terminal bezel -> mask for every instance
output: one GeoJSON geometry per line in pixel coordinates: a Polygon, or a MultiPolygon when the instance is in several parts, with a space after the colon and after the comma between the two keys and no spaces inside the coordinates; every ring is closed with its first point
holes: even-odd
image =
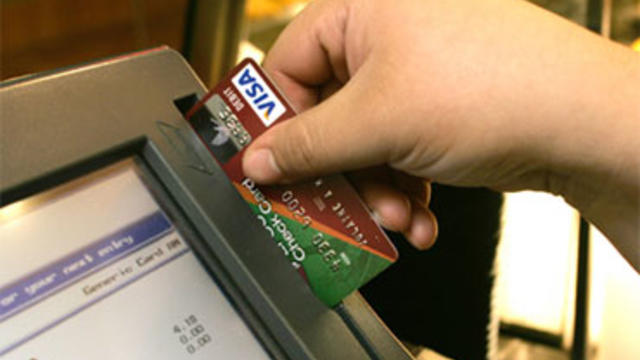
{"type": "Polygon", "coordinates": [[[276,359],[411,359],[409,355],[358,294],[354,294],[335,310],[328,308],[318,300],[268,236],[218,165],[183,118],[185,99],[197,99],[205,94],[206,89],[181,56],[173,50],[163,47],[102,61],[76,68],[4,82],[0,88],[2,131],[0,135],[0,153],[2,157],[0,176],[0,205],[7,205],[128,158],[134,158],[150,180],[153,192],[177,223],[205,268],[219,284],[230,300],[270,354],[276,359]]]}

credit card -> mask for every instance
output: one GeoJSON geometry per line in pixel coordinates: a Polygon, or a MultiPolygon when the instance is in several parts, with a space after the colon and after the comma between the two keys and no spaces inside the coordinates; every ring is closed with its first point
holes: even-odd
{"type": "Polygon", "coordinates": [[[298,184],[281,186],[261,186],[244,176],[241,164],[244,149],[256,138],[270,127],[295,115],[295,111],[257,63],[250,59],[245,59],[191,109],[187,112],[186,119],[199,136],[275,243],[309,285],[318,298],[328,306],[333,306],[374,277],[398,259],[398,254],[393,244],[375,221],[355,190],[342,175],[333,175],[298,184]]]}

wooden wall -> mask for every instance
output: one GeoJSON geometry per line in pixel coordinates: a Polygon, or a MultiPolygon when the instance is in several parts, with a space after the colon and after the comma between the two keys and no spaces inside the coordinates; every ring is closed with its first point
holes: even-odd
{"type": "Polygon", "coordinates": [[[0,44],[1,48],[0,78],[4,79],[40,71],[48,70],[149,47],[165,44],[179,50],[182,46],[187,4],[189,0],[164,0],[160,1],[142,0],[0,0],[0,44]]]}

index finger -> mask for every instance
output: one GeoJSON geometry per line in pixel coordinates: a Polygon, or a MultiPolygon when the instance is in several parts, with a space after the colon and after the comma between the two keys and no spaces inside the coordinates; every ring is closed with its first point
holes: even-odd
{"type": "Polygon", "coordinates": [[[343,83],[349,78],[345,59],[344,42],[344,31],[348,12],[344,0],[331,0],[311,3],[285,28],[265,58],[264,67],[299,112],[306,110],[317,103],[322,85],[338,80],[343,83]]]}

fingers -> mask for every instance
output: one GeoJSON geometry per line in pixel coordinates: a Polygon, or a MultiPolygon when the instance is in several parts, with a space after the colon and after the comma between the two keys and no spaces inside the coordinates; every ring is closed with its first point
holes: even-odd
{"type": "Polygon", "coordinates": [[[390,173],[387,168],[378,167],[349,173],[348,177],[350,181],[358,191],[360,195],[367,205],[373,212],[378,222],[387,229],[398,232],[403,232],[409,228],[411,217],[411,202],[406,194],[395,187],[390,173]]]}
{"type": "Polygon", "coordinates": [[[403,233],[410,243],[415,247],[422,250],[430,248],[434,244],[438,234],[438,228],[437,221],[433,213],[428,209],[429,199],[431,191],[429,184],[418,178],[392,171],[385,167],[378,167],[349,173],[348,177],[370,209],[374,212],[377,219],[382,226],[390,230],[403,233]]]}
{"type": "Polygon", "coordinates": [[[428,209],[418,204],[412,208],[412,211],[410,227],[406,231],[402,232],[412,245],[418,249],[423,250],[427,249],[433,246],[438,235],[438,228],[437,221],[434,214],[428,209]]]}
{"type": "Polygon", "coordinates": [[[393,182],[395,186],[403,191],[404,193],[409,195],[412,201],[424,207],[428,207],[431,196],[431,186],[430,182],[422,178],[410,175],[400,171],[392,171],[391,174],[393,178],[393,182]]]}
{"type": "MultiPolygon", "coordinates": [[[[272,78],[287,95],[296,109],[302,113],[298,116],[275,126],[253,142],[245,152],[243,166],[245,173],[259,183],[289,182],[308,177],[361,168],[386,162],[391,141],[383,136],[386,128],[373,124],[382,117],[381,111],[374,108],[377,99],[370,97],[371,90],[364,83],[371,83],[375,80],[357,80],[375,78],[370,66],[369,76],[363,75],[363,55],[347,64],[345,40],[351,5],[345,0],[327,0],[310,4],[282,33],[265,60],[264,66],[272,78]],[[313,107],[320,100],[325,100],[320,105],[313,107]]],[[[365,41],[359,41],[349,49],[352,53],[364,46],[365,41]]]]}
{"type": "Polygon", "coordinates": [[[335,79],[344,84],[349,78],[345,57],[344,34],[345,24],[347,20],[347,7],[342,0],[332,0],[309,4],[302,13],[295,18],[281,34],[267,55],[263,65],[265,69],[288,97],[297,111],[301,112],[318,103],[318,87],[323,85],[335,79]]]}
{"type": "Polygon", "coordinates": [[[396,129],[388,129],[382,112],[377,111],[370,103],[376,99],[367,94],[366,86],[360,80],[361,71],[342,88],[332,96],[317,106],[287,121],[278,124],[260,136],[247,148],[243,160],[243,169],[246,175],[257,182],[267,184],[289,182],[305,178],[363,168],[387,162],[396,133],[396,129]]]}
{"type": "MultiPolygon", "coordinates": [[[[369,89],[366,79],[377,79],[373,72],[367,74],[367,64],[362,61],[366,56],[362,42],[356,42],[360,48],[352,43],[348,63],[345,44],[349,7],[344,0],[329,0],[310,4],[285,30],[265,58],[264,67],[301,115],[275,126],[253,142],[245,152],[243,163],[244,174],[260,183],[290,182],[309,177],[364,168],[389,162],[392,151],[399,152],[391,146],[399,136],[387,113],[374,105],[380,103],[369,89]]],[[[423,180],[386,171],[387,177],[365,176],[359,178],[356,185],[365,201],[375,213],[384,227],[403,233],[416,248],[425,249],[433,244],[438,231],[435,217],[428,209],[430,187],[423,180]]]]}

